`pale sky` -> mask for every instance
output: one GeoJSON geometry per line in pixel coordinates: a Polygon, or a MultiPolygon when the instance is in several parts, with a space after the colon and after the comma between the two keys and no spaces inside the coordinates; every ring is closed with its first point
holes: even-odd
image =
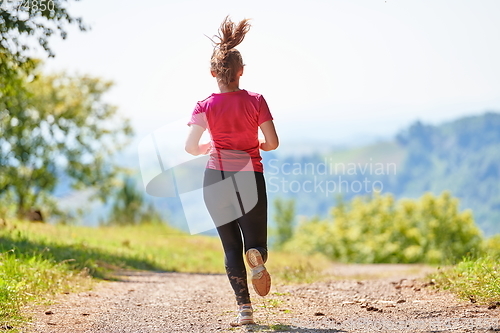
{"type": "Polygon", "coordinates": [[[396,0],[260,1],[83,0],[70,6],[70,13],[81,17],[93,28],[88,32],[80,32],[72,28],[66,41],[53,37],[51,44],[57,57],[46,61],[47,70],[67,70],[71,73],[85,73],[113,80],[116,84],[106,99],[119,107],[120,112],[130,118],[141,136],[175,120],[189,115],[197,102],[217,91],[216,81],[209,75],[209,62],[212,49],[211,43],[204,35],[212,37],[227,14],[235,21],[251,17],[252,28],[239,48],[247,65],[239,87],[265,95],[272,112],[283,144],[311,140],[321,140],[330,144],[348,144],[362,137],[390,137],[417,119],[435,124],[465,115],[480,114],[487,110],[500,111],[500,0],[396,0]]]}

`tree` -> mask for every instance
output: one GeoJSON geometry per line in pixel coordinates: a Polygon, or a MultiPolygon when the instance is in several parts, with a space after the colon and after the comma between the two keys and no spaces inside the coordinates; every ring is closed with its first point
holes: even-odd
{"type": "Polygon", "coordinates": [[[284,243],[291,239],[293,235],[295,214],[295,202],[293,198],[287,201],[277,198],[276,198],[274,202],[275,210],[274,218],[276,223],[276,227],[277,239],[275,245],[278,248],[282,247],[284,243]]]}
{"type": "Polygon", "coordinates": [[[85,31],[88,27],[83,22],[81,17],[72,17],[68,12],[66,8],[66,4],[69,0],[40,0],[36,1],[30,0],[3,0],[0,6],[0,53],[10,54],[18,64],[23,63],[29,58],[28,53],[34,45],[30,40],[36,41],[51,57],[55,55],[49,47],[48,39],[57,31],[60,35],[64,40],[68,34],[65,29],[68,24],[77,24],[81,31],[85,31]]]}
{"type": "MultiPolygon", "coordinates": [[[[47,126],[48,120],[59,118],[44,112],[43,105],[37,105],[37,98],[42,96],[33,88],[47,82],[36,78],[33,74],[39,63],[31,57],[38,44],[51,57],[55,56],[47,42],[54,33],[58,33],[62,38],[66,38],[66,25],[75,24],[84,32],[87,28],[79,17],[71,17],[66,8],[67,0],[34,0],[19,1],[5,0],[0,2],[0,128],[2,137],[0,139],[0,196],[16,198],[18,215],[23,215],[28,207],[39,200],[47,202],[49,193],[56,183],[54,175],[56,162],[50,158],[64,152],[50,137],[55,126],[47,126]],[[34,147],[27,147],[31,142],[34,147]]],[[[78,160],[78,156],[68,156],[68,162],[73,163],[78,160]]],[[[78,176],[80,183],[91,180],[78,176]]]]}
{"type": "MultiPolygon", "coordinates": [[[[66,28],[67,24],[77,24],[80,30],[84,32],[88,28],[79,17],[72,17],[68,12],[65,6],[68,0],[40,0],[36,1],[30,0],[2,0],[0,4],[0,105],[10,98],[17,97],[10,94],[13,90],[20,90],[19,79],[29,74],[34,67],[34,63],[29,54],[38,43],[51,58],[55,55],[49,46],[48,40],[55,32],[59,32],[60,36],[65,39],[67,35],[66,28]]],[[[11,104],[19,101],[13,100],[11,104]]]]}
{"type": "Polygon", "coordinates": [[[161,222],[162,220],[160,215],[152,204],[147,205],[144,198],[143,191],[138,190],[135,181],[128,176],[123,182],[121,187],[114,194],[114,202],[110,216],[107,225],[134,225],[146,223],[161,222]]]}
{"type": "Polygon", "coordinates": [[[7,89],[8,98],[0,98],[0,181],[0,196],[11,191],[16,201],[18,217],[23,217],[32,206],[42,205],[50,199],[47,195],[55,188],[58,175],[64,172],[72,178],[74,188],[92,187],[98,189],[97,194],[104,201],[110,193],[119,171],[118,167],[110,162],[108,158],[125,144],[132,131],[128,121],[116,118],[116,108],[102,100],[102,96],[111,87],[113,83],[87,76],[70,76],[64,73],[49,75],[41,75],[39,63],[30,75],[19,73],[15,82],[10,85],[24,88],[17,90],[7,89]]]}

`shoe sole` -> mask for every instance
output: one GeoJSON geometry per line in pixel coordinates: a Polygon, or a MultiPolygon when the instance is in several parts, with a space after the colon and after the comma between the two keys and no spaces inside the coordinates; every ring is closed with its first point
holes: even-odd
{"type": "Polygon", "coordinates": [[[241,320],[241,321],[230,323],[230,326],[235,327],[237,327],[245,325],[256,325],[256,323],[252,320],[241,320]]]}
{"type": "Polygon", "coordinates": [[[261,271],[257,273],[252,275],[252,284],[255,291],[259,296],[265,296],[269,293],[271,285],[271,278],[264,265],[263,259],[260,253],[257,249],[249,249],[246,253],[246,257],[248,265],[252,270],[257,267],[261,267],[261,271]]]}
{"type": "Polygon", "coordinates": [[[253,317],[253,311],[252,309],[248,310],[244,310],[240,309],[240,312],[237,317],[235,322],[229,324],[234,327],[245,325],[251,325],[255,324],[253,317]],[[243,312],[248,313],[248,312],[251,314],[247,315],[242,315],[243,312]]]}
{"type": "Polygon", "coordinates": [[[248,319],[246,320],[240,320],[239,323],[241,325],[250,325],[255,324],[254,320],[253,319],[249,320],[248,319]]]}

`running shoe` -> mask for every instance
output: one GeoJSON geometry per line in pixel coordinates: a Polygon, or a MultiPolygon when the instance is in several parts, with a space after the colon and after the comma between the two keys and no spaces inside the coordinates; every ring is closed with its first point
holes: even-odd
{"type": "Polygon", "coordinates": [[[230,324],[234,327],[244,325],[255,324],[254,320],[253,319],[253,309],[251,305],[244,305],[246,306],[241,306],[239,309],[238,315],[235,322],[230,324]]]}
{"type": "Polygon", "coordinates": [[[271,285],[271,278],[266,268],[265,268],[263,259],[261,253],[256,249],[251,247],[246,253],[246,259],[248,264],[251,269],[253,287],[256,293],[260,296],[265,296],[269,293],[271,285]]]}

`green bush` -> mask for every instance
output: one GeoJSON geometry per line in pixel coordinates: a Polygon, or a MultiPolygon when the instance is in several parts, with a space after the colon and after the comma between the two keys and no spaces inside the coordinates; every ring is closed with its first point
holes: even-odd
{"type": "Polygon", "coordinates": [[[284,247],[290,249],[300,249],[307,253],[320,252],[335,260],[343,262],[374,263],[454,263],[467,255],[477,255],[481,250],[482,236],[473,219],[471,211],[458,212],[458,199],[452,197],[449,192],[443,192],[438,198],[429,193],[425,194],[418,200],[403,199],[396,202],[391,194],[383,195],[376,194],[371,197],[356,197],[350,202],[340,202],[332,210],[330,218],[323,220],[307,220],[300,223],[292,238],[284,247]]]}

